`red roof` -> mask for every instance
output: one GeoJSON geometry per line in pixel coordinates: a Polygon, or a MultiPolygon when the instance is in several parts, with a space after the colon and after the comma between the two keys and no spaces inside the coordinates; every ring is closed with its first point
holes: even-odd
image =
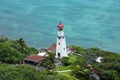
{"type": "Polygon", "coordinates": [[[52,44],[48,49],[50,51],[55,51],[56,49],[56,44],[52,44]]]}
{"type": "Polygon", "coordinates": [[[38,62],[44,59],[44,57],[43,56],[39,56],[34,54],[32,54],[28,56],[23,60],[35,61],[33,62],[38,62]]]}
{"type": "Polygon", "coordinates": [[[63,24],[60,23],[62,22],[60,22],[57,27],[61,29],[63,28],[63,24]]]}

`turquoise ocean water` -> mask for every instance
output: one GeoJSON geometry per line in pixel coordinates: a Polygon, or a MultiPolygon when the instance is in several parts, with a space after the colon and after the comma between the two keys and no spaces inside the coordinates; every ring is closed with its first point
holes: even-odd
{"type": "Polygon", "coordinates": [[[71,44],[80,45],[84,47],[97,47],[114,52],[116,52],[120,53],[120,0],[0,0],[0,35],[5,35],[11,38],[15,39],[17,38],[21,38],[21,37],[25,39],[29,45],[38,48],[44,47],[48,47],[53,43],[55,43],[56,39],[57,28],[56,27],[57,25],[61,20],[64,25],[65,29],[65,34],[68,46],[69,45],[71,44]]]}

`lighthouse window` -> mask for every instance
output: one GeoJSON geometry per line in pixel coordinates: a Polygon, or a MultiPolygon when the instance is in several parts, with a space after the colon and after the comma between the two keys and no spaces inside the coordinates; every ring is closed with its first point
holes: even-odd
{"type": "Polygon", "coordinates": [[[58,38],[59,39],[60,39],[59,35],[58,38]]]}
{"type": "Polygon", "coordinates": [[[64,50],[66,49],[64,48],[63,48],[64,50]]]}
{"type": "Polygon", "coordinates": [[[58,55],[59,59],[61,55],[60,54],[59,52],[58,55]]]}
{"type": "Polygon", "coordinates": [[[59,43],[58,43],[59,45],[61,44],[59,43]]]}

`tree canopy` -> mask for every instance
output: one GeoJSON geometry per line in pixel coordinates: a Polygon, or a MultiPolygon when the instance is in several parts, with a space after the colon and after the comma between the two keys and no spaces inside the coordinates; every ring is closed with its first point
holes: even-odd
{"type": "Polygon", "coordinates": [[[50,74],[49,73],[47,70],[44,70],[41,72],[32,67],[28,65],[15,65],[1,64],[0,69],[0,80],[76,80],[74,78],[70,78],[66,76],[60,75],[56,73],[50,74]]]}
{"type": "Polygon", "coordinates": [[[24,40],[21,38],[17,40],[13,40],[9,39],[6,37],[2,36],[1,38],[0,36],[0,61],[7,63],[18,63],[23,60],[26,56],[34,53],[35,54],[39,53],[38,52],[35,48],[27,46],[24,40]]]}
{"type": "Polygon", "coordinates": [[[78,56],[76,61],[72,64],[73,66],[73,75],[75,75],[78,79],[83,80],[91,80],[90,76],[89,78],[89,74],[91,71],[95,71],[94,70],[98,72],[101,80],[118,80],[120,79],[119,75],[120,77],[120,54],[107,51],[104,51],[98,48],[90,48],[84,49],[78,46],[73,46],[74,49],[77,50],[77,53],[82,55],[78,56]],[[95,62],[96,58],[100,56],[104,58],[103,59],[102,63],[99,63],[95,62]]]}

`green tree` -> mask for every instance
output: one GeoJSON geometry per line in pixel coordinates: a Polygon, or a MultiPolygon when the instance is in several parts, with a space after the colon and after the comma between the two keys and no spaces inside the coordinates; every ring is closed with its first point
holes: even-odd
{"type": "Polygon", "coordinates": [[[1,64],[0,69],[0,80],[75,80],[75,79],[67,77],[68,76],[64,76],[57,74],[48,74],[48,72],[49,71],[45,70],[42,72],[35,70],[36,69],[28,65],[22,65],[18,66],[5,64],[1,64]]]}
{"type": "Polygon", "coordinates": [[[49,55],[45,57],[43,66],[49,69],[53,69],[55,67],[54,64],[55,58],[55,54],[51,52],[46,53],[49,55]]]}
{"type": "Polygon", "coordinates": [[[61,61],[64,66],[67,66],[71,64],[69,61],[69,57],[63,57],[62,56],[61,61]]]}
{"type": "Polygon", "coordinates": [[[11,47],[10,46],[9,44],[5,43],[0,43],[0,61],[8,63],[17,63],[21,60],[22,60],[25,55],[23,55],[18,51],[15,49],[11,47]]]}

